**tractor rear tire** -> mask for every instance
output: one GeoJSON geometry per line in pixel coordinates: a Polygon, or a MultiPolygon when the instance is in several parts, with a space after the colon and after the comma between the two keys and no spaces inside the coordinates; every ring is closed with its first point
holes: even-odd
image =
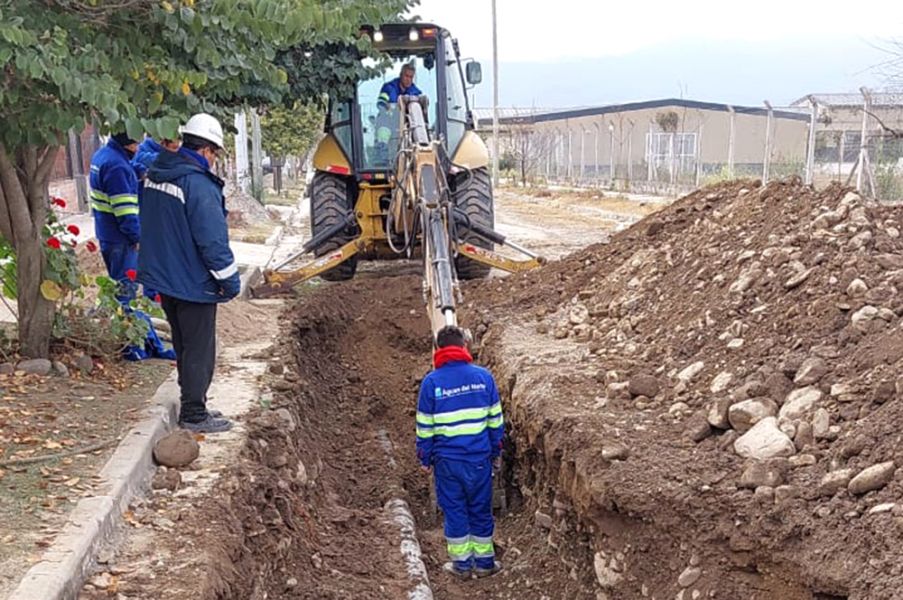
{"type": "MultiPolygon", "coordinates": [[[[471,172],[472,177],[466,189],[456,190],[453,195],[454,202],[458,209],[466,213],[471,221],[489,229],[494,229],[494,205],[490,172],[485,168],[478,168],[471,172]]],[[[459,254],[455,259],[455,265],[458,277],[463,280],[484,278],[488,276],[491,268],[459,254]]],[[[463,241],[484,249],[493,250],[493,244],[471,232],[467,232],[463,237],[463,241]]]]}
{"type": "MultiPolygon", "coordinates": [[[[327,173],[317,172],[312,179],[310,195],[311,209],[311,231],[312,237],[343,220],[354,207],[347,180],[327,173]]],[[[352,257],[320,275],[326,281],[344,281],[352,279],[355,275],[358,259],[357,255],[352,257]]],[[[334,251],[357,237],[356,226],[350,226],[333,237],[314,252],[315,256],[322,256],[334,251]]]]}

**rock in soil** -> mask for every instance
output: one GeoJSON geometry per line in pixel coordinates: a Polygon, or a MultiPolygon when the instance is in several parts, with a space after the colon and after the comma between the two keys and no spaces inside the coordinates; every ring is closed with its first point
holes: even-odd
{"type": "Polygon", "coordinates": [[[154,447],[154,457],[157,463],[167,467],[178,468],[185,467],[198,458],[200,447],[191,432],[181,429],[169,434],[160,439],[154,447]]]}
{"type": "Polygon", "coordinates": [[[85,374],[89,374],[93,371],[94,367],[94,363],[92,358],[85,354],[78,354],[73,358],[73,362],[76,368],[78,368],[81,373],[85,374]]]}
{"type": "Polygon", "coordinates": [[[62,377],[69,377],[69,371],[66,365],[59,361],[52,361],[52,373],[57,376],[62,377]]]}
{"type": "Polygon", "coordinates": [[[44,359],[29,359],[19,362],[16,367],[16,370],[22,371],[28,374],[34,374],[42,376],[46,376],[51,372],[52,364],[50,360],[44,359]]]}
{"type": "Polygon", "coordinates": [[[896,468],[894,461],[883,462],[865,469],[853,478],[849,483],[849,492],[855,495],[861,495],[871,491],[880,489],[887,485],[893,478],[896,468]]]}
{"type": "Polygon", "coordinates": [[[152,489],[159,490],[163,489],[171,491],[176,491],[181,484],[181,475],[178,470],[160,466],[154,476],[151,485],[152,489]]]}
{"type": "Polygon", "coordinates": [[[777,421],[773,416],[761,420],[734,442],[735,451],[742,457],[763,460],[776,457],[788,457],[794,455],[796,450],[791,439],[777,427],[777,421]]]}
{"type": "Polygon", "coordinates": [[[652,398],[657,395],[661,387],[661,383],[656,377],[646,374],[639,374],[630,378],[628,388],[629,393],[633,396],[645,396],[652,398]]]}

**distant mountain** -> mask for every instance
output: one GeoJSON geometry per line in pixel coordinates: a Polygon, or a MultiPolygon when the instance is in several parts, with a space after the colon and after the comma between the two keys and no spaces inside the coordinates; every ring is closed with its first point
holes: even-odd
{"type": "MultiPolygon", "coordinates": [[[[861,39],[807,40],[802,38],[793,42],[751,43],[728,42],[667,44],[622,56],[553,63],[501,63],[500,104],[504,106],[564,107],[594,105],[682,96],[689,99],[759,106],[766,99],[776,106],[786,105],[807,93],[820,92],[856,92],[861,85],[880,89],[884,84],[874,67],[889,58],[885,53],[861,39]]],[[[476,106],[490,106],[492,86],[491,62],[484,64],[484,82],[475,90],[476,106]]]]}

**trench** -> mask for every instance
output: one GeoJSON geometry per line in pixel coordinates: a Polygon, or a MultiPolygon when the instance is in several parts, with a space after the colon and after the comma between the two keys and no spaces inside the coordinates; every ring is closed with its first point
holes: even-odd
{"type": "Polygon", "coordinates": [[[220,548],[202,597],[249,600],[284,598],[321,599],[416,599],[432,597],[441,600],[504,599],[575,600],[740,598],[796,600],[845,597],[843,590],[810,588],[799,574],[752,555],[712,545],[697,559],[694,538],[710,524],[654,519],[619,505],[615,497],[584,476],[584,465],[571,457],[567,430],[550,423],[528,423],[534,416],[517,406],[512,395],[524,386],[516,365],[508,361],[492,331],[484,337],[479,359],[496,373],[512,434],[506,446],[503,476],[508,504],[506,513],[497,515],[496,544],[505,570],[492,578],[462,582],[442,572],[446,549],[439,519],[431,506],[429,480],[420,472],[414,450],[413,424],[419,382],[430,367],[429,325],[423,313],[419,278],[399,268],[375,275],[366,272],[353,282],[321,287],[302,297],[284,318],[282,341],[272,356],[287,365],[290,388],[277,392],[271,408],[250,418],[248,444],[214,509],[227,516],[231,537],[220,548]],[[706,576],[688,586],[677,585],[676,576],[698,561],[706,576]],[[399,502],[409,508],[414,524],[398,513],[399,502]],[[417,571],[421,559],[427,577],[417,571]]]}

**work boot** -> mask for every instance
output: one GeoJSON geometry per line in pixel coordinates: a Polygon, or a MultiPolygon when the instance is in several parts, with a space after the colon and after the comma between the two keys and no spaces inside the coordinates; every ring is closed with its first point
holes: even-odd
{"type": "Polygon", "coordinates": [[[183,428],[196,433],[218,433],[227,431],[232,428],[233,423],[227,419],[214,417],[209,413],[204,419],[198,422],[180,421],[179,425],[183,428]]]}
{"type": "Polygon", "coordinates": [[[448,573],[449,573],[458,578],[463,579],[470,579],[472,572],[470,569],[462,569],[457,566],[454,562],[447,562],[443,564],[443,570],[448,573]]]}
{"type": "Polygon", "coordinates": [[[493,567],[489,568],[485,568],[477,567],[473,570],[475,578],[482,578],[491,576],[496,574],[504,569],[502,565],[499,561],[494,561],[493,567]]]}

